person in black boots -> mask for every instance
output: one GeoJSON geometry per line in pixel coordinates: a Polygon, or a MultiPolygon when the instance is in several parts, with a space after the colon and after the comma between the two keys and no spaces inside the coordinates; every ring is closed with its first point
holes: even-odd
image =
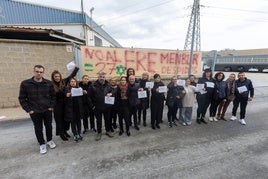
{"type": "Polygon", "coordinates": [[[211,69],[205,69],[202,78],[198,79],[197,88],[200,90],[199,91],[196,97],[198,105],[197,112],[197,123],[200,124],[202,123],[200,122],[207,124],[207,123],[204,118],[205,118],[205,116],[207,109],[211,103],[213,97],[215,84],[214,81],[214,79],[212,77],[212,73],[211,69]],[[199,86],[201,85],[205,88],[202,89],[199,89],[199,86]]]}
{"type": "Polygon", "coordinates": [[[151,125],[152,129],[155,129],[155,127],[159,129],[160,129],[160,127],[159,125],[162,120],[163,115],[164,101],[165,100],[164,91],[163,93],[160,89],[159,91],[159,87],[164,86],[166,85],[162,82],[159,74],[155,74],[154,77],[154,86],[151,90],[152,95],[151,96],[151,125]]]}
{"type": "Polygon", "coordinates": [[[81,135],[81,120],[84,113],[83,104],[83,94],[87,94],[85,93],[87,92],[78,86],[78,82],[75,78],[71,78],[66,88],[65,95],[66,93],[65,104],[66,104],[65,109],[65,118],[66,120],[71,122],[71,127],[73,135],[73,138],[75,142],[79,142],[78,141],[83,139],[83,137],[81,135]],[[80,90],[80,93],[76,94],[73,91],[76,90],[80,90]]]}
{"type": "Polygon", "coordinates": [[[113,98],[108,98],[112,96],[112,90],[108,82],[105,78],[106,73],[104,72],[99,72],[98,75],[98,80],[93,83],[92,88],[92,100],[94,108],[94,114],[96,118],[97,122],[97,132],[96,139],[94,140],[98,141],[101,140],[102,132],[102,116],[104,116],[105,126],[106,134],[108,137],[112,137],[114,136],[110,128],[111,124],[110,123],[110,115],[111,105],[113,104],[108,104],[108,100],[113,98]],[[105,99],[106,96],[106,101],[105,99]]]}
{"type": "Polygon", "coordinates": [[[177,125],[175,122],[176,117],[178,108],[182,108],[182,100],[185,94],[184,87],[182,86],[178,86],[177,81],[178,80],[177,76],[173,76],[170,83],[169,83],[167,87],[168,89],[167,95],[166,104],[168,107],[168,114],[167,112],[169,127],[172,127],[172,125],[178,126],[177,125]]]}
{"type": "Polygon", "coordinates": [[[146,82],[150,81],[149,80],[149,74],[148,72],[144,72],[142,75],[142,77],[139,82],[140,88],[143,88],[143,90],[146,90],[147,96],[146,98],[142,98],[140,99],[140,103],[138,107],[138,124],[142,123],[141,122],[141,116],[143,116],[143,126],[146,127],[146,120],[147,110],[149,107],[149,103],[150,91],[147,87],[146,89],[146,82]]]}
{"type": "Polygon", "coordinates": [[[89,80],[89,76],[88,75],[84,75],[82,76],[82,80],[83,81],[79,82],[79,87],[80,87],[85,91],[83,95],[83,104],[84,108],[83,113],[84,111],[83,118],[83,125],[84,129],[83,134],[84,134],[88,131],[89,127],[88,121],[88,117],[90,117],[90,126],[92,131],[96,132],[94,118],[94,116],[92,108],[93,106],[92,101],[90,97],[90,94],[88,94],[88,90],[89,92],[92,84],[89,80]]]}
{"type": "Polygon", "coordinates": [[[129,125],[129,104],[127,91],[128,87],[127,81],[125,76],[122,76],[120,79],[120,84],[118,87],[117,93],[118,107],[121,110],[117,111],[119,112],[119,123],[120,129],[119,133],[120,137],[124,132],[123,127],[123,120],[124,118],[126,128],[126,132],[127,136],[130,136],[129,125]]]}
{"type": "Polygon", "coordinates": [[[140,103],[140,99],[138,97],[138,91],[142,91],[144,89],[140,88],[140,87],[138,83],[135,83],[135,76],[131,75],[132,76],[129,76],[128,90],[127,93],[129,101],[129,118],[131,122],[131,118],[133,115],[134,121],[134,128],[137,130],[139,130],[137,119],[137,114],[138,106],[140,103]]]}
{"type": "Polygon", "coordinates": [[[51,80],[53,85],[54,90],[56,93],[56,104],[54,110],[53,110],[55,122],[56,124],[56,135],[58,135],[60,136],[62,140],[66,141],[71,136],[66,132],[69,130],[70,122],[69,122],[64,119],[65,113],[65,101],[64,103],[65,96],[64,92],[67,84],[70,79],[71,78],[75,77],[79,69],[80,68],[76,67],[75,68],[71,74],[66,78],[62,79],[62,76],[60,72],[56,70],[52,72],[51,76],[51,80]]]}
{"type": "Polygon", "coordinates": [[[109,80],[109,84],[112,90],[112,93],[115,98],[115,101],[113,106],[112,104],[110,115],[110,121],[111,127],[110,125],[111,131],[112,132],[114,132],[114,129],[117,129],[117,122],[116,124],[118,112],[119,111],[118,107],[117,92],[118,88],[117,81],[117,77],[113,77],[109,80]]]}

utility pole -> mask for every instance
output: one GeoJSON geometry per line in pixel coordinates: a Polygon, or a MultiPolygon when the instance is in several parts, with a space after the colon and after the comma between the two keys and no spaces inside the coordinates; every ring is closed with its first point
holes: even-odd
{"type": "Polygon", "coordinates": [[[192,70],[193,52],[194,51],[199,51],[201,50],[200,37],[200,1],[198,0],[194,0],[190,20],[186,37],[184,48],[184,50],[190,50],[190,59],[189,64],[188,75],[191,75],[192,70]]]}
{"type": "Polygon", "coordinates": [[[87,46],[88,44],[87,36],[86,21],[84,9],[84,2],[85,1],[81,0],[81,8],[82,22],[83,33],[83,37],[86,43],[87,46]]]}

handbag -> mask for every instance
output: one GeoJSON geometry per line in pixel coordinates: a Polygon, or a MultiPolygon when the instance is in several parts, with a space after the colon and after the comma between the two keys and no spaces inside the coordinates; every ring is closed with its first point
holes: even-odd
{"type": "Polygon", "coordinates": [[[235,97],[235,96],[236,95],[232,94],[228,96],[227,95],[227,100],[232,101],[234,101],[235,97]]]}

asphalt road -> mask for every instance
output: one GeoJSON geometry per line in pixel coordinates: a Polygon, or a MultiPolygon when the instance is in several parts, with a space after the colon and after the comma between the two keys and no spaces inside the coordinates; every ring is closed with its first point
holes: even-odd
{"type": "Polygon", "coordinates": [[[163,179],[172,178],[176,179],[181,178],[187,178],[191,179],[198,178],[213,178],[239,178],[243,179],[268,178],[268,131],[267,103],[268,97],[259,95],[248,107],[246,121],[248,125],[242,126],[236,121],[222,121],[199,125],[195,123],[191,126],[182,126],[167,128],[166,116],[160,130],[153,130],[149,127],[144,127],[138,132],[132,128],[130,138],[125,135],[119,136],[117,132],[114,138],[109,138],[103,134],[102,140],[98,142],[95,141],[95,134],[91,133],[86,134],[83,141],[78,143],[71,141],[63,142],[57,137],[53,137],[58,147],[55,149],[48,149],[48,153],[44,155],[39,154],[39,147],[36,140],[31,120],[6,123],[0,124],[0,178],[7,179],[13,179],[18,178],[23,179],[66,178],[105,178],[109,179],[114,178],[159,178],[163,179]]]}

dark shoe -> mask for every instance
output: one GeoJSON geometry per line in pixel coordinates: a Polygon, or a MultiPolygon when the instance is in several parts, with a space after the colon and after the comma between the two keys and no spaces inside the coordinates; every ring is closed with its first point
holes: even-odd
{"type": "Polygon", "coordinates": [[[161,123],[163,123],[163,120],[158,121],[161,123]]]}
{"type": "Polygon", "coordinates": [[[68,138],[63,134],[61,134],[60,137],[63,141],[68,141],[68,138]]]}
{"type": "Polygon", "coordinates": [[[76,142],[80,141],[79,140],[79,139],[78,135],[75,135],[73,140],[76,142]]]}
{"type": "Polygon", "coordinates": [[[83,138],[79,133],[78,138],[78,139],[82,141],[83,139],[83,138]]]}
{"type": "Polygon", "coordinates": [[[117,124],[115,123],[113,123],[113,128],[116,129],[117,129],[117,124]]]}
{"type": "Polygon", "coordinates": [[[120,130],[119,132],[119,136],[121,136],[123,133],[124,132],[120,130]]]}
{"type": "Polygon", "coordinates": [[[135,128],[135,129],[139,131],[140,130],[138,126],[137,125],[133,127],[135,128]]]}
{"type": "Polygon", "coordinates": [[[207,122],[203,119],[205,118],[202,118],[199,120],[205,124],[207,124],[207,122]]]}
{"type": "Polygon", "coordinates": [[[96,132],[97,132],[95,128],[91,128],[91,131],[96,132]]]}
{"type": "Polygon", "coordinates": [[[130,122],[129,126],[132,126],[132,122],[130,122]]]}
{"type": "Polygon", "coordinates": [[[226,121],[228,120],[223,116],[221,116],[220,119],[226,121]]]}
{"type": "Polygon", "coordinates": [[[143,122],[143,126],[146,127],[147,126],[146,122],[143,122]]]}
{"type": "Polygon", "coordinates": [[[111,128],[111,132],[114,132],[114,130],[112,126],[111,128]]]}
{"type": "Polygon", "coordinates": [[[84,135],[88,130],[89,129],[85,129],[83,132],[84,135]]]}
{"type": "Polygon", "coordinates": [[[201,124],[201,119],[199,118],[197,118],[196,122],[199,124],[201,124]]]}
{"type": "Polygon", "coordinates": [[[160,129],[160,126],[158,125],[155,126],[157,127],[155,128],[160,129]]]}
{"type": "Polygon", "coordinates": [[[176,116],[175,120],[179,121],[179,120],[176,116]]]}
{"type": "Polygon", "coordinates": [[[177,125],[175,121],[171,123],[174,125],[175,126],[177,126],[177,125]]]}
{"type": "Polygon", "coordinates": [[[127,136],[130,136],[131,135],[129,131],[126,132],[127,136]]]}
{"type": "Polygon", "coordinates": [[[169,122],[169,128],[172,128],[172,123],[169,122]]]}
{"type": "Polygon", "coordinates": [[[141,120],[139,119],[137,123],[139,126],[141,124],[141,120]]]}
{"type": "Polygon", "coordinates": [[[66,130],[65,133],[64,133],[67,138],[70,138],[71,137],[66,130]]]}
{"type": "Polygon", "coordinates": [[[101,138],[102,134],[100,133],[99,132],[96,136],[95,140],[97,141],[101,140],[101,138]]]}
{"type": "Polygon", "coordinates": [[[151,126],[151,127],[154,131],[156,129],[154,125],[151,126]]]}

